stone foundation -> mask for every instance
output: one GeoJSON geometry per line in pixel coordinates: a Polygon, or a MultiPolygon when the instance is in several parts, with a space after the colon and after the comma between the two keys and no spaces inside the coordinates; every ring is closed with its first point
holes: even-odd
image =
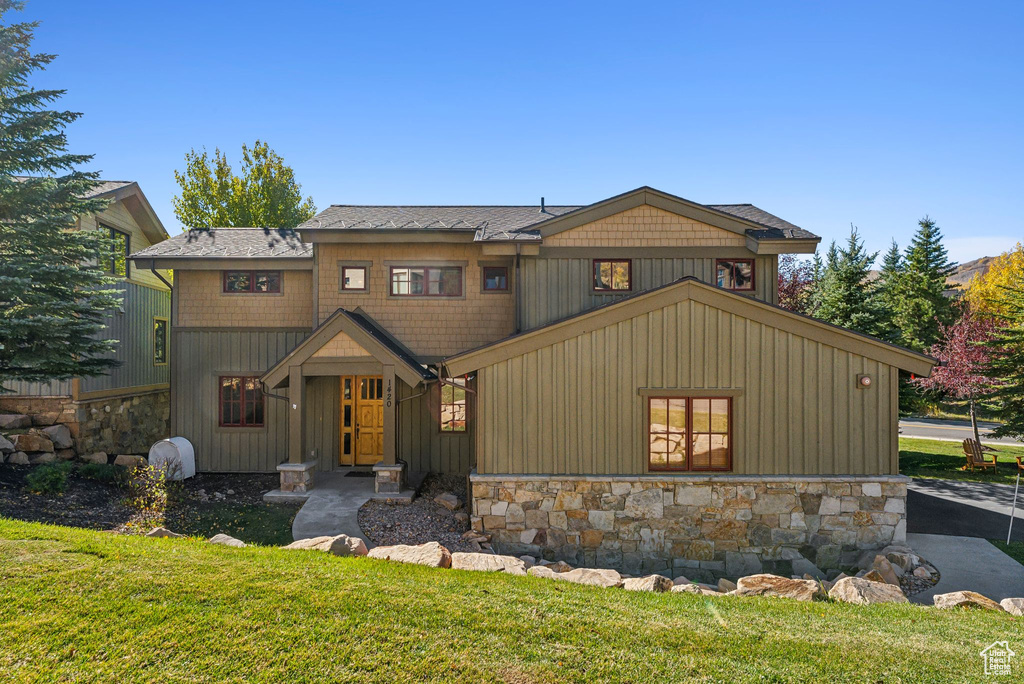
{"type": "Polygon", "coordinates": [[[472,528],[492,535],[492,544],[499,553],[528,554],[581,566],[618,569],[629,574],[668,573],[700,581],[765,572],[783,575],[803,574],[811,563],[823,570],[853,563],[863,551],[906,540],[906,477],[900,476],[609,476],[568,477],[472,474],[472,528]]]}
{"type": "Polygon", "coordinates": [[[296,464],[290,463],[282,463],[277,466],[280,476],[280,491],[294,493],[305,493],[313,488],[315,468],[318,461],[310,461],[296,464]]]}
{"type": "Polygon", "coordinates": [[[147,454],[150,447],[157,441],[170,436],[170,395],[168,390],[139,394],[74,402],[70,397],[0,397],[0,413],[19,413],[31,416],[34,425],[43,426],[58,424],[66,424],[75,440],[77,453],[103,452],[113,454],[147,454]]]}
{"type": "Polygon", "coordinates": [[[397,493],[401,492],[405,484],[405,472],[406,464],[400,460],[397,464],[391,465],[380,463],[374,464],[373,469],[375,476],[375,493],[397,493]]]}

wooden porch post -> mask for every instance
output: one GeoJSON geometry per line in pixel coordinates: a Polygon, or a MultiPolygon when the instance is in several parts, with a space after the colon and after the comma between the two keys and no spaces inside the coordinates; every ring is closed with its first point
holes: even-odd
{"type": "Polygon", "coordinates": [[[383,446],[382,463],[386,465],[396,465],[396,444],[397,438],[396,429],[397,425],[396,416],[397,399],[396,394],[396,383],[394,365],[384,364],[383,370],[383,446]]]}
{"type": "Polygon", "coordinates": [[[288,462],[294,464],[304,463],[304,419],[305,379],[302,375],[301,365],[289,366],[288,441],[288,462]]]}

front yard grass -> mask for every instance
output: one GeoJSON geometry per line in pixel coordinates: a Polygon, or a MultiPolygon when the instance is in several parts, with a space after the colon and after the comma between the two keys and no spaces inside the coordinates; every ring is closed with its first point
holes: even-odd
{"type": "Polygon", "coordinates": [[[1011,484],[1015,483],[1017,468],[1015,458],[1019,456],[1024,457],[1024,447],[1002,445],[994,446],[995,452],[984,452],[987,459],[994,453],[997,458],[997,472],[976,470],[972,472],[959,469],[967,462],[960,442],[906,438],[900,438],[899,442],[900,470],[901,474],[915,477],[1011,484]]]}
{"type": "Polygon", "coordinates": [[[0,519],[0,669],[6,681],[199,681],[483,681],[528,682],[597,681],[960,681],[983,679],[980,651],[994,641],[1009,639],[1014,647],[1023,645],[1021,623],[1005,613],[939,610],[911,605],[855,606],[830,602],[802,603],[781,599],[709,598],[684,594],[645,594],[585,587],[536,578],[452,571],[260,547],[232,549],[195,540],[128,537],[0,519]]]}

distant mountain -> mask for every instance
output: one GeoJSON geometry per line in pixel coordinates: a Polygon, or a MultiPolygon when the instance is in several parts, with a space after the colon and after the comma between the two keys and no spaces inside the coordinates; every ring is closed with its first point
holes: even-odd
{"type": "Polygon", "coordinates": [[[947,278],[947,283],[966,286],[975,275],[984,275],[988,270],[991,263],[996,257],[991,257],[987,256],[958,265],[955,273],[947,278]]]}

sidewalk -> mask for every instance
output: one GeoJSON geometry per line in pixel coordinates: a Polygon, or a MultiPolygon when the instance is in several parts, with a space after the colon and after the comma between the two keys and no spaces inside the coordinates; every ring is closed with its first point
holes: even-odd
{"type": "Polygon", "coordinates": [[[932,605],[934,595],[963,590],[975,591],[997,602],[1010,597],[1024,597],[1024,566],[1002,552],[983,538],[908,533],[906,542],[919,555],[938,569],[941,576],[939,583],[931,589],[910,597],[911,602],[932,605]]]}

